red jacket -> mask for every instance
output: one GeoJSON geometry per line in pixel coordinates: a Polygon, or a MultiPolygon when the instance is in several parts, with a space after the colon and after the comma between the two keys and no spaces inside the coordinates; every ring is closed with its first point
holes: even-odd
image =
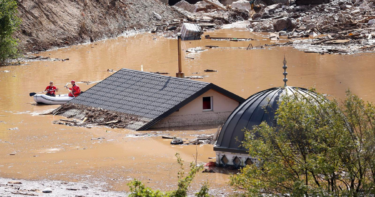
{"type": "Polygon", "coordinates": [[[76,97],[79,96],[81,92],[79,86],[75,85],[71,88],[68,89],[72,91],[69,93],[69,97],[73,97],[73,93],[75,98],[76,97]]]}
{"type": "Polygon", "coordinates": [[[52,86],[47,86],[45,90],[46,92],[47,90],[47,94],[50,94],[55,95],[55,92],[57,88],[54,86],[50,87],[52,86]]]}

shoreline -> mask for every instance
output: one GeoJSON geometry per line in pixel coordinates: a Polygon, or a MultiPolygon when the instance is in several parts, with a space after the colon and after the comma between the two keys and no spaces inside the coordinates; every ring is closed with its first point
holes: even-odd
{"type": "Polygon", "coordinates": [[[129,195],[125,192],[118,192],[112,191],[107,188],[107,183],[94,181],[96,182],[70,182],[51,180],[25,180],[4,178],[0,178],[0,196],[62,196],[100,196],[109,197],[116,196],[120,197],[129,195]]]}

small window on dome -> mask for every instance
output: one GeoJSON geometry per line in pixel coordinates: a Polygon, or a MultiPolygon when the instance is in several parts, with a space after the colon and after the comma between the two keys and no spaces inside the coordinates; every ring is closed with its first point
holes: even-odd
{"type": "Polygon", "coordinates": [[[203,97],[203,111],[211,111],[213,110],[212,103],[212,97],[203,97]]]}

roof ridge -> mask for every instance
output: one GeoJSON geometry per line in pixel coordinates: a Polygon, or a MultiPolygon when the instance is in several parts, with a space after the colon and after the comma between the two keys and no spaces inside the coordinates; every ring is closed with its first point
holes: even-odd
{"type": "Polygon", "coordinates": [[[211,83],[207,82],[201,81],[195,81],[190,79],[184,78],[180,78],[171,76],[167,76],[155,73],[145,71],[141,71],[132,69],[124,68],[119,69],[122,70],[126,70],[136,72],[142,73],[146,75],[146,74],[149,75],[157,76],[161,78],[172,78],[176,80],[186,81],[199,84],[207,84],[207,85],[211,83]]]}

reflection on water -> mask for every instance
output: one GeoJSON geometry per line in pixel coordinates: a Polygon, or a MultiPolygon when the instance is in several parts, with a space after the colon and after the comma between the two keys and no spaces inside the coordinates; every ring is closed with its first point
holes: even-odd
{"type": "MultiPolygon", "coordinates": [[[[140,138],[126,138],[137,132],[126,130],[110,130],[106,128],[95,128],[91,129],[61,126],[51,123],[61,117],[49,116],[31,116],[35,113],[47,111],[57,106],[36,106],[28,93],[42,91],[51,80],[60,89],[59,94],[68,93],[63,87],[70,80],[83,81],[100,81],[112,74],[108,69],[118,70],[124,68],[154,72],[166,72],[173,77],[177,71],[177,40],[163,38],[150,34],[143,34],[127,38],[123,37],[85,45],[74,46],[57,50],[44,52],[39,55],[55,58],[69,58],[69,61],[47,62],[49,61],[31,62],[23,66],[0,67],[0,122],[0,145],[0,173],[1,177],[40,179],[57,179],[71,181],[102,179],[110,183],[114,190],[127,190],[126,183],[134,177],[146,181],[148,185],[165,190],[171,190],[176,185],[178,166],[173,155],[178,151],[187,162],[193,161],[196,147],[192,146],[170,146],[169,142],[158,137],[140,138]],[[91,140],[102,136],[106,140],[91,140]],[[10,129],[16,127],[20,130],[10,131],[10,129]],[[13,151],[17,155],[10,156],[13,151]],[[1,143],[7,140],[11,143],[1,143]],[[2,72],[7,69],[11,72],[2,72]]],[[[245,31],[227,29],[206,33],[218,37],[251,37],[257,40],[240,42],[205,40],[182,42],[183,54],[183,71],[186,76],[205,76],[199,80],[214,83],[245,98],[264,89],[283,85],[282,62],[285,55],[288,62],[288,85],[307,88],[314,87],[320,92],[340,99],[344,97],[346,89],[350,89],[364,99],[374,102],[375,67],[371,64],[375,59],[373,54],[341,55],[324,55],[303,53],[288,47],[277,47],[253,50],[222,48],[214,48],[195,54],[185,52],[188,48],[199,47],[203,48],[207,45],[226,47],[246,47],[251,43],[254,47],[270,43],[262,34],[255,34],[245,31]],[[204,73],[204,69],[213,69],[219,72],[204,73]]],[[[211,186],[228,191],[226,184],[229,174],[225,173],[199,174],[195,188],[201,181],[210,180],[211,186]]],[[[162,132],[189,138],[192,134],[215,133],[218,128],[186,129],[162,132]]],[[[208,157],[216,157],[210,145],[198,146],[199,162],[209,162],[208,157]]],[[[79,86],[84,90],[92,86],[80,82],[79,86]]]]}

